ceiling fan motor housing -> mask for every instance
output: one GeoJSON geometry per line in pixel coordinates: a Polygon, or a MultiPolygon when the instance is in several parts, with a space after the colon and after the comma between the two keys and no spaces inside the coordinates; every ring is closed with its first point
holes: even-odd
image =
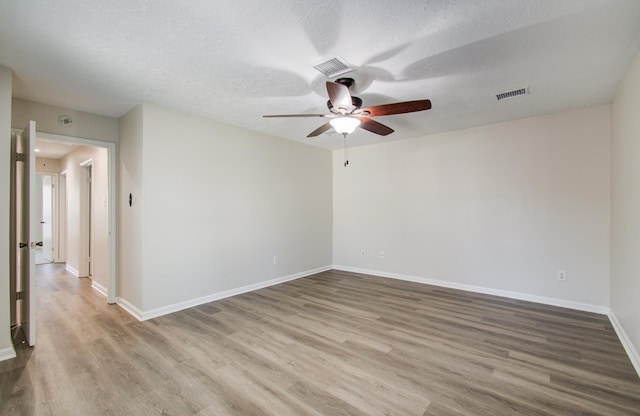
{"type": "Polygon", "coordinates": [[[355,83],[354,79],[352,78],[339,78],[335,80],[336,83],[344,85],[348,88],[351,88],[355,83]]]}
{"type": "MultiPolygon", "coordinates": [[[[360,109],[362,105],[362,101],[363,100],[358,97],[354,96],[352,96],[352,106],[356,109],[360,109]]],[[[333,113],[339,114],[340,112],[334,108],[330,100],[327,101],[327,106],[329,110],[333,113]]]]}

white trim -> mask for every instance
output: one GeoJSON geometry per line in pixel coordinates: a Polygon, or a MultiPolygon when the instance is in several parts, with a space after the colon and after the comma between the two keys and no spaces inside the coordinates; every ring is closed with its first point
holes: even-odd
{"type": "Polygon", "coordinates": [[[58,211],[58,237],[57,244],[58,246],[56,263],[65,263],[67,258],[67,196],[67,171],[64,171],[59,174],[58,181],[58,190],[57,188],[58,201],[57,205],[58,211]]]}
{"type": "Polygon", "coordinates": [[[91,287],[95,290],[100,294],[105,297],[107,297],[107,288],[102,285],[95,280],[92,279],[92,282],[91,287]]]}
{"type": "Polygon", "coordinates": [[[93,217],[94,204],[90,197],[90,191],[93,187],[93,174],[89,175],[93,168],[93,158],[79,164],[83,168],[79,173],[81,181],[79,188],[79,199],[80,205],[78,225],[79,224],[78,240],[79,244],[79,255],[78,268],[80,276],[91,276],[90,263],[93,259],[92,252],[94,248],[94,242],[89,240],[94,236],[91,233],[91,221],[93,217]]]}
{"type": "Polygon", "coordinates": [[[8,360],[9,359],[16,358],[16,354],[14,349],[13,346],[11,346],[7,348],[0,349],[0,361],[8,360]]]}
{"type": "Polygon", "coordinates": [[[53,251],[52,256],[53,262],[60,262],[59,249],[59,231],[60,227],[59,200],[60,196],[59,191],[59,187],[60,179],[59,174],[51,174],[53,183],[53,198],[52,205],[53,203],[52,212],[52,237],[53,251]]]}
{"type": "Polygon", "coordinates": [[[143,321],[143,312],[132,304],[123,298],[119,297],[118,297],[116,303],[123,309],[139,321],[143,321]]]}
{"type": "Polygon", "coordinates": [[[560,299],[545,297],[523,293],[501,290],[440,280],[380,271],[356,268],[347,266],[334,265],[334,269],[338,270],[371,275],[425,284],[486,294],[513,299],[528,301],[543,304],[606,315],[609,313],[609,308],[605,306],[589,304],[560,299]]]}
{"type": "Polygon", "coordinates": [[[137,308],[122,298],[118,298],[118,304],[133,316],[140,321],[144,321],[207,303],[271,286],[330,270],[333,266],[326,266],[309,270],[265,281],[237,288],[215,293],[173,304],[157,308],[147,311],[142,311],[137,308]]]}
{"type": "MultiPolygon", "coordinates": [[[[76,144],[85,146],[104,147],[108,144],[115,144],[115,142],[94,139],[82,137],[62,135],[40,131],[37,131],[36,138],[41,138],[50,139],[54,141],[63,142],[68,142],[76,144]]],[[[21,132],[21,130],[17,129],[11,129],[17,132],[21,132]]]]}
{"type": "Polygon", "coordinates": [[[108,148],[108,169],[109,173],[108,188],[108,213],[109,253],[107,283],[107,302],[110,304],[116,304],[118,295],[117,274],[118,266],[117,259],[117,232],[118,224],[117,219],[118,211],[117,207],[118,197],[117,191],[118,191],[117,185],[118,177],[117,172],[118,168],[117,165],[118,155],[116,146],[114,143],[113,146],[108,148]]]}
{"type": "Polygon", "coordinates": [[[639,377],[640,375],[640,355],[636,349],[622,326],[613,312],[611,310],[608,314],[609,319],[618,337],[628,356],[639,377]]]}
{"type": "Polygon", "coordinates": [[[78,270],[77,270],[68,264],[65,265],[65,270],[67,271],[76,277],[79,277],[79,273],[78,270]]]}

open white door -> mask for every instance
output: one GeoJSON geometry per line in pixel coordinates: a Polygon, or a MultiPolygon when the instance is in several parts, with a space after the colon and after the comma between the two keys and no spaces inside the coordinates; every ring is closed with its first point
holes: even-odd
{"type": "Polygon", "coordinates": [[[53,177],[50,175],[43,175],[39,178],[42,182],[42,206],[41,210],[42,214],[40,223],[42,230],[42,242],[43,240],[42,253],[44,262],[53,262],[53,244],[52,246],[53,237],[52,233],[53,229],[53,177]]]}
{"type": "Polygon", "coordinates": [[[16,150],[13,156],[14,164],[12,168],[15,173],[15,185],[12,184],[12,199],[15,203],[16,210],[12,209],[12,221],[17,229],[11,234],[17,237],[15,244],[16,257],[15,278],[16,301],[17,307],[16,324],[22,328],[27,341],[30,346],[35,345],[35,247],[43,243],[37,243],[34,238],[36,230],[30,225],[39,222],[36,212],[31,210],[30,201],[36,199],[34,142],[36,133],[35,126],[35,121],[31,121],[22,133],[12,138],[15,142],[11,148],[16,150]]]}

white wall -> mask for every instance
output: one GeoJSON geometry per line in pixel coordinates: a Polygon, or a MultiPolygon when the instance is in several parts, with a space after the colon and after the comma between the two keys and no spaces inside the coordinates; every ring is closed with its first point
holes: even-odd
{"type": "Polygon", "coordinates": [[[14,356],[10,331],[10,313],[9,280],[10,276],[9,263],[9,235],[10,201],[9,197],[10,187],[11,145],[10,147],[11,123],[12,70],[0,65],[0,195],[2,195],[0,206],[0,250],[0,360],[14,356]]]}
{"type": "Polygon", "coordinates": [[[416,277],[606,307],[609,299],[609,139],[608,106],[597,107],[389,143],[350,149],[350,165],[344,169],[342,151],[334,151],[334,261],[336,265],[416,277]],[[567,271],[568,282],[557,282],[556,273],[559,269],[567,271]],[[385,258],[380,260],[379,251],[385,251],[385,258]]]}
{"type": "Polygon", "coordinates": [[[611,130],[612,134],[611,157],[612,162],[611,181],[611,306],[611,310],[621,325],[634,349],[636,369],[640,372],[640,287],[640,55],[638,55],[625,76],[618,93],[611,107],[611,130]]]}
{"type": "Polygon", "coordinates": [[[145,216],[143,256],[145,264],[144,306],[146,310],[320,267],[331,265],[332,221],[331,152],[268,136],[155,106],[144,104],[144,178],[145,216]],[[279,256],[279,264],[273,266],[273,256],[279,256]]]}
{"type": "Polygon", "coordinates": [[[15,98],[12,101],[13,110],[12,119],[12,127],[21,129],[25,127],[30,120],[35,120],[37,124],[36,128],[38,132],[45,132],[53,134],[112,142],[117,142],[118,138],[118,120],[113,118],[107,117],[85,112],[68,109],[15,98]],[[68,126],[63,126],[58,123],[58,117],[61,115],[67,115],[72,116],[74,123],[68,126]]]}
{"type": "Polygon", "coordinates": [[[126,230],[121,231],[121,243],[130,247],[121,246],[122,280],[130,278],[140,271],[133,261],[141,263],[143,279],[141,306],[131,299],[124,298],[144,312],[314,269],[331,265],[332,223],[331,152],[268,136],[145,103],[142,108],[143,127],[140,131],[140,108],[126,115],[121,122],[121,210],[122,226],[137,220],[132,229],[143,237],[133,236],[134,244],[125,242],[128,237],[126,230]],[[125,202],[132,191],[137,203],[130,209],[125,202]],[[278,256],[279,264],[273,265],[273,256],[278,256]]]}
{"type": "Polygon", "coordinates": [[[142,254],[143,234],[143,189],[142,178],[144,166],[142,157],[143,139],[143,105],[139,105],[123,116],[119,121],[119,185],[118,238],[118,296],[140,311],[143,307],[142,300],[143,270],[142,254]],[[135,197],[135,203],[129,207],[129,193],[135,197]]]}
{"type": "Polygon", "coordinates": [[[60,159],[56,159],[42,158],[36,157],[36,173],[47,174],[59,174],[61,170],[60,165],[61,162],[60,159]]]}
{"type": "Polygon", "coordinates": [[[94,256],[92,266],[92,278],[106,289],[108,282],[108,153],[107,148],[88,147],[80,146],[61,160],[61,171],[66,172],[67,241],[66,254],[66,262],[73,270],[78,271],[81,276],[87,276],[86,263],[83,259],[86,253],[86,239],[82,236],[86,231],[83,224],[87,221],[83,207],[86,189],[86,168],[79,164],[92,158],[92,202],[94,218],[93,240],[94,256]]]}

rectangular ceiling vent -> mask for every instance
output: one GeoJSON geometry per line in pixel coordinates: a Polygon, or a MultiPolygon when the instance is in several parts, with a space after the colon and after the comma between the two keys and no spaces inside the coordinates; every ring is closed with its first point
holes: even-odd
{"type": "Polygon", "coordinates": [[[525,95],[528,93],[528,89],[529,88],[526,87],[522,88],[497,94],[496,95],[497,100],[500,101],[525,95]]]}
{"type": "Polygon", "coordinates": [[[353,69],[348,66],[341,58],[337,57],[328,60],[319,64],[314,66],[315,70],[316,69],[327,77],[330,78],[352,71],[353,69]]]}

